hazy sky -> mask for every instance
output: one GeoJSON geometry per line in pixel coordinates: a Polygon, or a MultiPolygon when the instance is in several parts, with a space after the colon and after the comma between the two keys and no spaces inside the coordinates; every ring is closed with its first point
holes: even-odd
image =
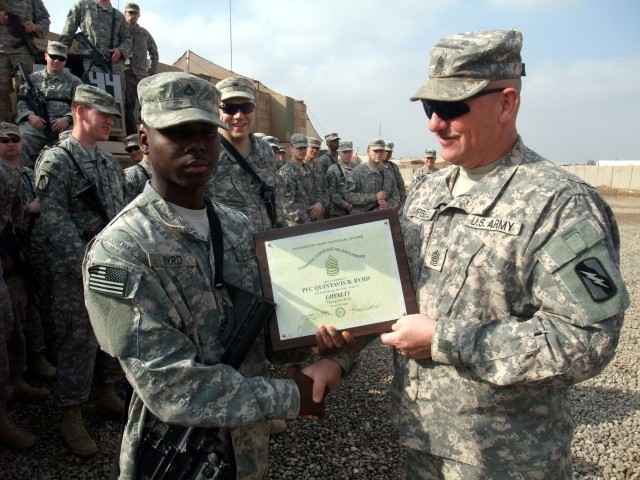
{"type": "MultiPolygon", "coordinates": [[[[336,131],[364,154],[368,138],[379,136],[395,142],[394,157],[422,155],[425,148],[440,148],[428,128],[421,105],[408,99],[426,79],[430,49],[441,37],[461,31],[513,28],[521,30],[524,38],[523,57],[526,67],[518,125],[526,144],[542,155],[558,163],[584,163],[590,159],[640,159],[640,0],[395,0],[191,0],[185,3],[172,0],[137,0],[142,11],[139,23],[150,31],[158,44],[161,62],[171,64],[188,49],[224,67],[258,80],[272,89],[306,103],[308,114],[320,135],[336,131]]],[[[71,0],[44,0],[52,18],[51,31],[60,32],[71,0]]],[[[122,11],[127,1],[111,0],[122,11]]]]}

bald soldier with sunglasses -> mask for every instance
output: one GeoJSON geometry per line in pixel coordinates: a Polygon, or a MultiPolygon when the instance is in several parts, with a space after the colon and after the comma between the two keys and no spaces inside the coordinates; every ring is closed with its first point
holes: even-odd
{"type": "MultiPolygon", "coordinates": [[[[392,386],[392,420],[407,451],[405,479],[572,479],[571,442],[574,425],[570,412],[568,387],[599,374],[613,358],[629,297],[619,270],[619,232],[611,210],[592,187],[526,147],[516,128],[524,66],[521,58],[522,34],[514,29],[463,33],[442,38],[432,50],[428,80],[411,99],[422,102],[428,119],[428,127],[440,144],[442,158],[453,164],[419,180],[406,200],[401,223],[419,313],[400,318],[380,339],[394,350],[395,371],[392,386]]],[[[325,386],[319,381],[316,392],[325,386]]]]}

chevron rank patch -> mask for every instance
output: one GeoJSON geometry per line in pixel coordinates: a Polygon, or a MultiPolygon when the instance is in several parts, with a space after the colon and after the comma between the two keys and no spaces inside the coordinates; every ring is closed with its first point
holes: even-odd
{"type": "Polygon", "coordinates": [[[88,283],[89,289],[97,292],[124,297],[125,296],[128,273],[127,269],[105,266],[93,266],[88,269],[89,278],[88,283]]]}
{"type": "Polygon", "coordinates": [[[590,295],[594,301],[599,302],[609,299],[616,293],[616,288],[609,276],[598,259],[594,258],[590,258],[578,263],[575,267],[575,271],[590,295]]]}

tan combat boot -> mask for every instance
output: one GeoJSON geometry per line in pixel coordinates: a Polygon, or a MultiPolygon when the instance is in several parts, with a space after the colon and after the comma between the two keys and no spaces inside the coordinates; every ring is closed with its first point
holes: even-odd
{"type": "Polygon", "coordinates": [[[118,395],[115,388],[115,384],[111,383],[96,385],[95,392],[95,403],[96,409],[104,413],[115,415],[121,415],[124,410],[124,402],[118,395]]]}
{"type": "Polygon", "coordinates": [[[76,455],[83,458],[87,458],[96,454],[98,450],[96,443],[85,429],[83,422],[80,405],[66,407],[63,409],[60,427],[60,431],[61,435],[71,452],[76,455]]]}
{"type": "Polygon", "coordinates": [[[47,379],[51,379],[55,378],[56,374],[56,369],[47,359],[43,354],[38,354],[30,360],[29,364],[29,368],[33,373],[42,378],[47,379]]]}
{"type": "Polygon", "coordinates": [[[22,377],[17,377],[13,382],[14,393],[13,394],[13,399],[30,402],[40,402],[48,398],[51,394],[48,388],[41,386],[34,386],[29,384],[22,379],[22,377]]]}
{"type": "Polygon", "coordinates": [[[6,408],[4,405],[0,405],[0,444],[12,449],[20,451],[25,451],[32,447],[39,438],[27,431],[20,429],[11,423],[7,416],[6,408]]]}

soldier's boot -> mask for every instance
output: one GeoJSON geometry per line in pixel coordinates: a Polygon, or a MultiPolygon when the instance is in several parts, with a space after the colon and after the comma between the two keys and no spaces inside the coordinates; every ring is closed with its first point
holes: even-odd
{"type": "Polygon", "coordinates": [[[115,383],[106,383],[104,384],[96,385],[95,394],[95,403],[96,409],[104,413],[115,415],[121,415],[124,410],[124,402],[117,393],[115,387],[115,383]]]}
{"type": "Polygon", "coordinates": [[[27,450],[33,446],[39,438],[27,431],[17,427],[7,418],[6,406],[0,404],[0,444],[5,446],[14,450],[23,451],[27,450]]]}
{"type": "Polygon", "coordinates": [[[80,405],[66,407],[63,409],[60,427],[60,433],[66,444],[71,452],[81,458],[87,458],[96,454],[98,450],[97,446],[95,442],[86,430],[83,421],[80,405]]]}
{"type": "Polygon", "coordinates": [[[270,420],[268,421],[269,433],[270,436],[274,436],[282,433],[286,431],[287,429],[287,424],[285,420],[281,420],[280,419],[276,420],[270,420]]]}
{"type": "Polygon", "coordinates": [[[44,354],[38,354],[30,360],[29,365],[30,370],[35,374],[40,377],[46,379],[51,379],[55,378],[56,374],[56,369],[47,359],[44,354]]]}
{"type": "Polygon", "coordinates": [[[14,393],[13,394],[13,399],[30,402],[40,402],[48,398],[51,394],[48,388],[44,386],[34,386],[29,384],[21,377],[17,377],[13,382],[14,393]]]}

